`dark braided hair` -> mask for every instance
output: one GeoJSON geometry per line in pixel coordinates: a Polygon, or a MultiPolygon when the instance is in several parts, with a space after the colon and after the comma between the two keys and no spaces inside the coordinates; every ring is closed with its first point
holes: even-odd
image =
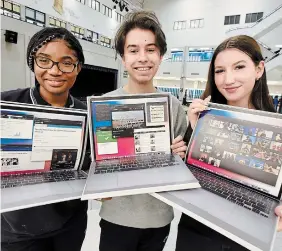
{"type": "Polygon", "coordinates": [[[27,63],[29,67],[33,72],[34,70],[34,57],[37,51],[43,46],[49,42],[56,39],[63,40],[67,43],[68,47],[76,52],[76,55],[80,63],[83,64],[85,60],[84,57],[83,50],[81,45],[77,39],[71,32],[64,28],[58,28],[46,27],[34,34],[30,41],[28,45],[27,52],[27,63]]]}

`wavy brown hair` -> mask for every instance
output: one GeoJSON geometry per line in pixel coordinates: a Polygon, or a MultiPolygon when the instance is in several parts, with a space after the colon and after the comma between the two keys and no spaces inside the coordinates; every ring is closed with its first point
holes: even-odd
{"type": "Polygon", "coordinates": [[[155,36],[156,42],[155,40],[156,45],[160,51],[161,57],[165,54],[167,50],[167,46],[166,39],[165,35],[161,28],[161,25],[159,21],[154,12],[148,11],[134,11],[129,13],[125,16],[123,21],[116,34],[114,41],[116,53],[123,57],[124,53],[124,47],[127,34],[132,30],[136,28],[152,31],[155,36]]]}

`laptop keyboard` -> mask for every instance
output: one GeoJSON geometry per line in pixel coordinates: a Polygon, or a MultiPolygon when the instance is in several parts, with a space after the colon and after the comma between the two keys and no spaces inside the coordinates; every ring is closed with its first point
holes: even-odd
{"type": "Polygon", "coordinates": [[[178,165],[178,163],[175,159],[173,155],[167,154],[155,154],[157,155],[143,156],[145,155],[140,156],[128,157],[124,158],[112,159],[107,160],[99,161],[96,163],[95,174],[108,173],[119,172],[124,171],[139,170],[160,167],[164,167],[178,165]]]}
{"type": "Polygon", "coordinates": [[[213,193],[234,203],[254,212],[264,217],[268,218],[270,213],[273,209],[274,205],[274,201],[265,196],[259,194],[252,191],[251,190],[232,182],[228,182],[228,181],[222,178],[207,173],[203,171],[193,167],[189,165],[189,168],[197,179],[202,187],[203,188],[213,193]]]}
{"type": "Polygon", "coordinates": [[[22,186],[34,184],[38,184],[42,183],[53,182],[68,181],[73,180],[86,179],[85,175],[83,175],[83,173],[79,171],[69,170],[63,170],[63,171],[41,172],[32,173],[26,174],[11,175],[5,176],[1,176],[1,187],[2,189],[6,188],[22,186]]]}

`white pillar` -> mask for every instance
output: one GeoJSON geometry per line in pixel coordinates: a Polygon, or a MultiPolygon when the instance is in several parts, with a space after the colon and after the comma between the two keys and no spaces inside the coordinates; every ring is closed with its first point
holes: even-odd
{"type": "Polygon", "coordinates": [[[186,60],[188,52],[188,47],[186,46],[185,45],[183,53],[182,68],[180,82],[180,87],[179,100],[182,104],[183,101],[184,91],[186,79],[186,64],[187,60],[186,60]]]}

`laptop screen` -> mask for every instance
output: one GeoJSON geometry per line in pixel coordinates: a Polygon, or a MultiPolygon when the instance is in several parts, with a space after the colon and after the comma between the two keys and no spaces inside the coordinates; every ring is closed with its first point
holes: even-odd
{"type": "Polygon", "coordinates": [[[90,136],[94,146],[95,156],[96,160],[131,156],[152,153],[170,153],[171,136],[170,129],[170,98],[168,94],[153,94],[151,95],[136,95],[117,97],[94,97],[89,99],[91,115],[90,127],[92,131],[90,136]]]}
{"type": "Polygon", "coordinates": [[[87,120],[87,112],[49,108],[12,103],[1,103],[1,175],[38,172],[67,169],[78,169],[84,158],[85,144],[84,145],[87,120]]]}
{"type": "Polygon", "coordinates": [[[187,157],[187,163],[247,185],[276,197],[278,196],[281,188],[282,180],[282,117],[277,114],[268,117],[259,115],[259,113],[229,111],[210,108],[212,109],[201,113],[196,127],[190,141],[187,157]]]}

